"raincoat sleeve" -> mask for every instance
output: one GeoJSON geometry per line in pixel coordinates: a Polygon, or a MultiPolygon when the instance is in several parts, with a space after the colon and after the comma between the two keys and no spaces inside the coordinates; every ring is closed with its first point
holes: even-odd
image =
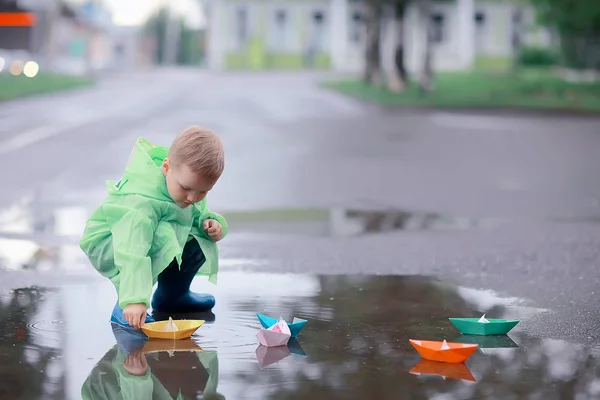
{"type": "Polygon", "coordinates": [[[199,214],[195,218],[193,228],[193,233],[199,236],[208,240],[212,240],[205,230],[204,232],[203,225],[204,221],[208,219],[216,220],[222,227],[222,239],[226,236],[228,232],[228,226],[227,222],[223,216],[217,213],[210,211],[207,206],[205,199],[200,206],[202,207],[198,207],[199,214]]]}
{"type": "Polygon", "coordinates": [[[153,282],[151,260],[149,253],[153,240],[155,230],[159,220],[153,211],[138,207],[127,206],[122,204],[104,204],[103,209],[112,233],[114,253],[114,263],[119,272],[119,285],[118,289],[119,305],[123,309],[127,304],[137,303],[144,303],[149,308],[153,282]]]}

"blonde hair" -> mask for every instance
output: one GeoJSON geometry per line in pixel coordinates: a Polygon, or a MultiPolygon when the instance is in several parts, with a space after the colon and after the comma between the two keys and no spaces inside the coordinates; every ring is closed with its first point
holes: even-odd
{"type": "Polygon", "coordinates": [[[168,157],[174,165],[187,165],[194,173],[201,173],[207,179],[218,179],[224,170],[224,154],[222,142],[214,132],[208,129],[196,126],[191,126],[179,134],[173,141],[169,150],[168,157]]]}

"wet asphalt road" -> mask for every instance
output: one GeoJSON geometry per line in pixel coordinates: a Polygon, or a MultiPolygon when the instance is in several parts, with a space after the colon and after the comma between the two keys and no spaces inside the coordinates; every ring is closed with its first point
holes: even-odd
{"type": "MultiPolygon", "coordinates": [[[[0,271],[0,290],[29,286],[100,285],[75,246],[86,216],[103,197],[104,179],[118,179],[134,140],[141,135],[164,145],[189,124],[207,125],[221,133],[227,152],[226,172],[209,197],[209,205],[230,218],[231,234],[221,245],[222,268],[226,273],[299,273],[303,276],[351,274],[384,275],[431,275],[470,289],[462,296],[470,302],[469,313],[498,312],[496,298],[503,298],[502,307],[522,319],[518,332],[526,337],[561,340],[595,350],[600,343],[600,321],[598,265],[600,245],[600,156],[600,119],[438,112],[391,112],[369,107],[318,89],[314,82],[326,77],[301,73],[212,75],[189,71],[154,71],[111,78],[94,89],[0,105],[0,154],[7,168],[0,176],[3,192],[0,201],[0,254],[8,271],[0,271]],[[21,271],[23,264],[38,271],[21,271]]],[[[434,306],[419,314],[419,306],[428,302],[428,290],[422,290],[409,304],[422,321],[437,313],[434,306]]]]}

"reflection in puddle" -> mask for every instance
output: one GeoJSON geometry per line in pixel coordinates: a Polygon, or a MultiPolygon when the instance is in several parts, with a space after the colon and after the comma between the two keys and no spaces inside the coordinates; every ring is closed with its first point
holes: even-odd
{"type": "Polygon", "coordinates": [[[410,371],[411,374],[420,375],[432,375],[441,377],[445,379],[448,378],[472,382],[476,382],[476,380],[467,366],[463,363],[445,363],[422,359],[410,371]]]}
{"type": "MultiPolygon", "coordinates": [[[[21,269],[30,269],[39,271],[56,270],[67,268],[71,271],[86,271],[88,263],[78,245],[86,220],[93,210],[87,207],[56,205],[43,200],[39,194],[0,212],[0,269],[16,270],[21,269]]],[[[401,211],[385,211],[377,210],[365,211],[334,208],[330,209],[267,210],[263,211],[224,213],[231,227],[235,228],[236,234],[261,231],[272,233],[303,234],[314,236],[352,236],[361,234],[399,230],[438,230],[480,228],[494,227],[499,222],[491,220],[451,217],[433,213],[417,213],[401,211]]],[[[257,260],[235,259],[223,259],[223,267],[258,264],[257,260]]]]}
{"type": "Polygon", "coordinates": [[[13,270],[23,269],[40,271],[59,270],[67,265],[70,270],[84,269],[86,264],[85,259],[78,246],[78,242],[85,225],[89,210],[83,207],[56,207],[43,203],[38,198],[34,197],[0,212],[0,269],[13,270]]]}
{"type": "Polygon", "coordinates": [[[396,231],[442,230],[483,229],[494,227],[503,222],[501,220],[450,216],[436,213],[418,212],[410,212],[399,210],[356,210],[341,208],[329,209],[287,209],[254,211],[224,212],[230,226],[235,226],[236,231],[261,231],[279,233],[289,233],[328,236],[350,236],[369,233],[396,231]]]}
{"type": "Polygon", "coordinates": [[[479,349],[504,348],[515,348],[519,347],[517,343],[508,335],[494,335],[490,336],[476,335],[462,335],[452,340],[458,343],[468,343],[477,344],[479,347],[479,349]]]}
{"type": "MultiPolygon", "coordinates": [[[[476,315],[484,311],[491,317],[510,317],[519,312],[518,305],[503,306],[501,301],[484,303],[491,309],[476,307],[460,295],[460,289],[423,277],[324,276],[259,274],[223,272],[218,286],[213,287],[200,280],[194,282],[194,290],[212,289],[217,299],[213,321],[204,325],[189,341],[157,343],[114,332],[108,320],[115,298],[112,286],[103,284],[69,285],[55,292],[38,289],[23,289],[0,295],[0,392],[11,398],[42,398],[78,399],[83,392],[95,394],[118,390],[122,393],[163,393],[166,398],[219,398],[240,399],[345,398],[349,399],[394,398],[401,392],[405,398],[486,398],[492,392],[496,398],[591,398],[599,393],[600,365],[589,349],[560,341],[532,337],[524,331],[516,331],[504,339],[481,338],[485,353],[477,352],[461,368],[423,362],[408,341],[409,337],[427,340],[465,340],[446,318],[451,315],[476,315]],[[293,315],[309,321],[295,342],[282,349],[264,349],[258,345],[255,335],[260,326],[255,312],[291,319],[293,315]]],[[[478,291],[468,291],[473,297],[478,291]]]]}
{"type": "Polygon", "coordinates": [[[147,399],[151,398],[180,399],[195,399],[200,395],[205,399],[220,399],[225,398],[217,393],[219,365],[217,351],[205,351],[193,340],[176,341],[164,340],[149,340],[139,331],[123,328],[116,325],[110,325],[117,343],[110,349],[94,367],[83,384],[81,392],[84,399],[94,399],[105,398],[108,393],[121,393],[122,399],[147,399]]]}

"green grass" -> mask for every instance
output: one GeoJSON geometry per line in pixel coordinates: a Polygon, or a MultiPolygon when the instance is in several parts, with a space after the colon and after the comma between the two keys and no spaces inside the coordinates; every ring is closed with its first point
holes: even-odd
{"type": "Polygon", "coordinates": [[[390,107],[409,106],[472,108],[534,108],[600,111],[600,82],[580,84],[566,82],[557,77],[549,70],[538,70],[530,69],[514,74],[504,71],[500,72],[477,70],[472,72],[438,73],[435,78],[435,93],[421,94],[416,83],[412,82],[409,89],[402,93],[392,93],[383,86],[369,86],[358,80],[349,80],[323,83],[323,86],[364,101],[390,107]]]}
{"type": "Polygon", "coordinates": [[[505,71],[509,70],[512,65],[513,59],[510,57],[497,57],[481,56],[477,56],[475,62],[475,66],[478,70],[499,71],[505,71]]]}
{"type": "MultiPolygon", "coordinates": [[[[304,64],[304,58],[302,54],[294,53],[280,53],[268,52],[254,60],[248,54],[240,52],[226,54],[226,68],[234,70],[248,70],[252,69],[259,70],[295,70],[307,68],[304,64]]],[[[325,69],[329,68],[331,63],[330,58],[327,54],[320,53],[315,56],[313,69],[325,69]]]]}
{"type": "Polygon", "coordinates": [[[92,80],[84,77],[78,77],[58,75],[40,74],[33,78],[28,78],[22,75],[19,76],[5,75],[0,75],[0,101],[5,101],[23,97],[60,91],[91,85],[93,82],[92,80]]]}

